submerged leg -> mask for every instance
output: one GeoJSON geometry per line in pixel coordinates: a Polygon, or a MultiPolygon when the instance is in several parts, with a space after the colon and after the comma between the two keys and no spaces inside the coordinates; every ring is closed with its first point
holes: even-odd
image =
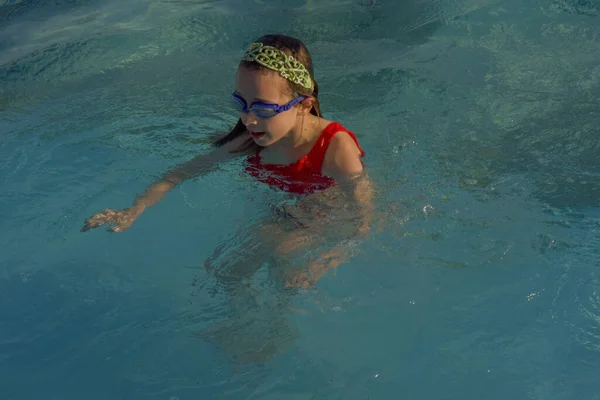
{"type": "Polygon", "coordinates": [[[239,364],[268,361],[293,343],[296,335],[293,328],[287,321],[290,298],[288,293],[281,290],[281,286],[268,281],[255,279],[257,273],[263,266],[267,268],[274,263],[274,251],[277,241],[281,237],[284,227],[275,223],[266,223],[241,230],[233,237],[219,245],[205,262],[205,266],[217,290],[226,294],[229,302],[228,319],[218,323],[197,335],[218,345],[224,353],[229,355],[239,364]]]}

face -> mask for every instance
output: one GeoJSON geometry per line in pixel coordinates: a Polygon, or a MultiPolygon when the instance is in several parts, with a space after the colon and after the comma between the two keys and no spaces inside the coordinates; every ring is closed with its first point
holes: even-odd
{"type": "MultiPolygon", "coordinates": [[[[255,102],[283,105],[288,103],[293,99],[289,91],[287,81],[275,72],[268,72],[252,70],[239,66],[236,76],[236,94],[242,98],[248,106],[255,102]]],[[[261,118],[253,111],[240,113],[240,118],[251,134],[255,142],[261,146],[268,146],[289,135],[298,123],[301,110],[299,107],[292,107],[288,110],[284,111],[269,118],[261,118]]]]}

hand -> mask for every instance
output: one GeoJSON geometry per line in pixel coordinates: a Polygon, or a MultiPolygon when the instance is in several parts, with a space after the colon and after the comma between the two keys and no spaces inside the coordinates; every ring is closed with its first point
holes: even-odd
{"type": "Polygon", "coordinates": [[[320,259],[313,262],[309,265],[308,270],[296,274],[286,280],[285,285],[286,287],[297,288],[307,288],[315,284],[318,280],[322,278],[330,268],[336,269],[341,264],[350,260],[343,248],[334,248],[321,256],[320,259]]]}
{"type": "Polygon", "coordinates": [[[312,239],[310,236],[305,235],[301,235],[295,232],[288,233],[286,234],[280,231],[275,234],[279,234],[278,238],[281,238],[277,244],[274,252],[276,256],[281,257],[288,257],[296,251],[304,249],[308,245],[309,245],[312,239]]]}
{"type": "Polygon", "coordinates": [[[130,227],[137,218],[143,211],[143,208],[132,207],[122,210],[114,210],[108,209],[89,218],[85,222],[80,232],[85,232],[90,229],[98,227],[106,223],[111,225],[115,225],[112,229],[107,230],[114,232],[121,232],[130,227]]]}

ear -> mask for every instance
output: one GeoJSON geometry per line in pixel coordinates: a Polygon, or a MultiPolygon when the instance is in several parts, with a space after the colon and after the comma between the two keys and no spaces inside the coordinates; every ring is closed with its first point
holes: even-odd
{"type": "Polygon", "coordinates": [[[307,97],[307,98],[300,102],[301,107],[303,112],[310,112],[311,108],[312,109],[314,102],[314,98],[312,97],[307,97]]]}

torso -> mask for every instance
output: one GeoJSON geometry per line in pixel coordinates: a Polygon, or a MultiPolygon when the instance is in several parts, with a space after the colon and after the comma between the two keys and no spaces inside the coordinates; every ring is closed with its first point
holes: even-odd
{"type": "Polygon", "coordinates": [[[364,156],[364,152],[360,147],[355,135],[340,124],[336,122],[331,122],[324,129],[308,153],[297,161],[291,164],[286,165],[278,164],[267,164],[263,162],[259,151],[248,157],[247,162],[246,171],[258,180],[271,186],[287,192],[301,194],[308,194],[327,189],[335,184],[334,180],[322,173],[324,160],[330,143],[336,133],[341,132],[346,132],[355,142],[362,156],[364,156]]]}

